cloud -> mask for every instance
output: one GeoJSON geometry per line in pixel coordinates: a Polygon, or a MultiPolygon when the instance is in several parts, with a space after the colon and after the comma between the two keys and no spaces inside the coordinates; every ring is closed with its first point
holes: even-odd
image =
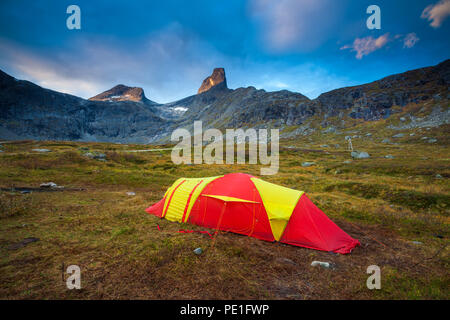
{"type": "Polygon", "coordinates": [[[282,81],[276,80],[275,81],[271,81],[269,82],[267,87],[273,87],[279,89],[288,89],[290,87],[289,84],[286,83],[282,81]]]}
{"type": "Polygon", "coordinates": [[[58,64],[57,59],[47,59],[31,52],[28,49],[1,38],[0,45],[0,61],[2,66],[5,66],[13,72],[17,73],[20,79],[24,78],[34,82],[39,85],[46,88],[50,88],[54,90],[79,96],[89,97],[97,94],[102,87],[100,83],[88,77],[79,77],[75,74],[71,77],[66,74],[69,69],[63,65],[58,64]]]}
{"type": "Polygon", "coordinates": [[[383,47],[388,43],[389,39],[389,33],[385,33],[387,34],[382,35],[377,38],[374,38],[370,36],[362,38],[356,38],[351,45],[346,45],[341,47],[340,49],[343,50],[349,49],[356,52],[356,59],[362,59],[362,57],[371,53],[383,47]]]}
{"type": "Polygon", "coordinates": [[[403,47],[406,48],[411,48],[420,40],[417,36],[416,33],[410,33],[406,35],[403,40],[403,47]]]}
{"type": "Polygon", "coordinates": [[[443,22],[450,14],[450,0],[442,0],[438,2],[438,3],[427,6],[423,11],[421,15],[422,20],[423,19],[428,19],[426,20],[431,21],[430,25],[435,28],[437,28],[441,26],[443,22]]]}
{"type": "Polygon", "coordinates": [[[301,63],[294,66],[281,62],[268,65],[266,64],[252,63],[248,70],[236,71],[232,74],[241,79],[240,72],[245,73],[246,78],[246,82],[240,85],[247,86],[251,85],[259,89],[263,89],[267,91],[276,91],[284,89],[300,93],[313,100],[322,93],[338,88],[350,85],[356,85],[357,83],[349,78],[345,75],[336,75],[327,68],[315,63],[301,63]]]}
{"type": "Polygon", "coordinates": [[[232,59],[225,57],[213,47],[185,29],[181,25],[174,23],[162,29],[132,41],[113,39],[101,39],[93,37],[83,37],[83,39],[57,49],[34,49],[6,39],[0,39],[0,68],[16,76],[36,83],[41,86],[63,92],[87,98],[91,97],[120,83],[126,85],[143,87],[146,95],[149,99],[159,102],[169,102],[195,94],[203,79],[210,74],[213,68],[219,66],[227,67],[232,59]]]}
{"type": "Polygon", "coordinates": [[[251,0],[249,5],[250,17],[260,24],[262,38],[267,48],[275,52],[300,51],[309,51],[316,48],[328,38],[329,34],[333,32],[334,14],[339,9],[333,10],[336,5],[332,0],[279,0],[275,1],[269,0],[251,0]],[[324,19],[325,11],[328,18],[324,19]]]}

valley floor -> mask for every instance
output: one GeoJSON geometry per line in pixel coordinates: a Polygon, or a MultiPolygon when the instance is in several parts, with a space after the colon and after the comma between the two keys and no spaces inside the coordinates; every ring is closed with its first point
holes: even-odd
{"type": "Polygon", "coordinates": [[[208,235],[196,233],[177,233],[179,229],[204,230],[198,226],[182,225],[148,215],[143,209],[162,198],[167,187],[180,176],[198,177],[240,172],[259,175],[259,165],[173,165],[169,150],[132,153],[126,150],[149,149],[154,147],[134,145],[41,141],[1,141],[0,167],[0,299],[449,299],[449,225],[450,191],[449,185],[450,169],[448,127],[434,134],[442,137],[435,143],[426,143],[417,136],[398,139],[398,144],[381,144],[376,132],[369,138],[353,139],[354,149],[367,151],[371,157],[352,161],[342,134],[311,138],[305,137],[282,143],[279,174],[272,176],[262,176],[265,180],[306,192],[315,204],[345,231],[363,244],[348,255],[338,255],[276,243],[271,243],[230,233],[219,233],[214,248],[208,235]],[[72,263],[81,267],[81,290],[68,290],[64,281],[69,276],[61,271],[72,263]],[[366,286],[368,265],[378,265],[381,269],[381,290],[369,290],[366,286]],[[66,188],[55,191],[39,191],[39,184],[51,181],[66,188]],[[331,270],[310,266],[313,260],[333,262],[337,267],[331,270]],[[86,157],[86,152],[106,154],[106,161],[86,157]],[[198,257],[192,251],[199,246],[205,252],[198,257]],[[49,153],[33,152],[34,148],[51,149],[49,153]],[[40,240],[26,244],[20,241],[32,237],[40,240]],[[304,161],[316,163],[308,168],[301,165],[304,161]]]}

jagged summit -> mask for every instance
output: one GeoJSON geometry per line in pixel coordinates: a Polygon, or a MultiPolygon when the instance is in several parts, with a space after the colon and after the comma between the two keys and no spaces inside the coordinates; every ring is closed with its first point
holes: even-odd
{"type": "Polygon", "coordinates": [[[213,71],[212,75],[207,77],[202,83],[202,84],[197,93],[198,94],[202,93],[211,89],[211,88],[219,85],[225,87],[223,88],[227,88],[227,86],[225,72],[224,68],[215,68],[213,71]]]}
{"type": "Polygon", "coordinates": [[[143,89],[139,87],[130,87],[120,84],[116,86],[93,97],[89,98],[89,100],[94,101],[126,101],[145,102],[146,98],[143,89]]]}

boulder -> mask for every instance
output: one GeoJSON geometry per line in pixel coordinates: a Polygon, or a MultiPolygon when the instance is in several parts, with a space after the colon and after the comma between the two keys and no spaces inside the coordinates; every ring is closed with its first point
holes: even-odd
{"type": "Polygon", "coordinates": [[[335,128],[337,127],[331,126],[321,131],[324,133],[339,133],[339,131],[335,128]]]}
{"type": "Polygon", "coordinates": [[[40,187],[43,188],[53,188],[57,187],[57,184],[53,182],[46,182],[48,183],[44,183],[40,184],[40,187]]]}
{"type": "Polygon", "coordinates": [[[106,160],[106,155],[103,153],[93,152],[95,153],[88,152],[83,155],[92,159],[101,160],[106,160]]]}
{"type": "Polygon", "coordinates": [[[397,134],[391,137],[395,138],[399,138],[404,137],[404,134],[402,133],[398,133],[400,134],[397,134]]]}
{"type": "Polygon", "coordinates": [[[356,159],[361,159],[370,158],[370,156],[367,152],[363,151],[359,152],[361,151],[352,151],[351,154],[352,157],[356,159]]]}
{"type": "Polygon", "coordinates": [[[309,167],[315,165],[315,162],[304,162],[300,165],[303,167],[309,167]]]}
{"type": "Polygon", "coordinates": [[[106,159],[106,155],[103,153],[98,153],[96,154],[95,154],[93,158],[96,159],[106,159]]]}

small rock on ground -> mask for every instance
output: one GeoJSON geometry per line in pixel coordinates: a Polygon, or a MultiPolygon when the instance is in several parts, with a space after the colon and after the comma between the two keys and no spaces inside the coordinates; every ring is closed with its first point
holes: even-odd
{"type": "Polygon", "coordinates": [[[311,266],[315,267],[319,266],[324,268],[327,269],[332,269],[334,268],[334,264],[330,262],[313,261],[311,264],[311,266]]]}
{"type": "Polygon", "coordinates": [[[40,184],[40,187],[43,188],[65,188],[62,186],[58,186],[56,183],[52,182],[48,182],[40,184]]]}
{"type": "Polygon", "coordinates": [[[300,165],[303,167],[309,167],[315,165],[315,162],[304,162],[300,165]]]}
{"type": "Polygon", "coordinates": [[[297,265],[296,264],[293,260],[286,258],[278,258],[276,260],[279,262],[293,265],[297,265]]]}

